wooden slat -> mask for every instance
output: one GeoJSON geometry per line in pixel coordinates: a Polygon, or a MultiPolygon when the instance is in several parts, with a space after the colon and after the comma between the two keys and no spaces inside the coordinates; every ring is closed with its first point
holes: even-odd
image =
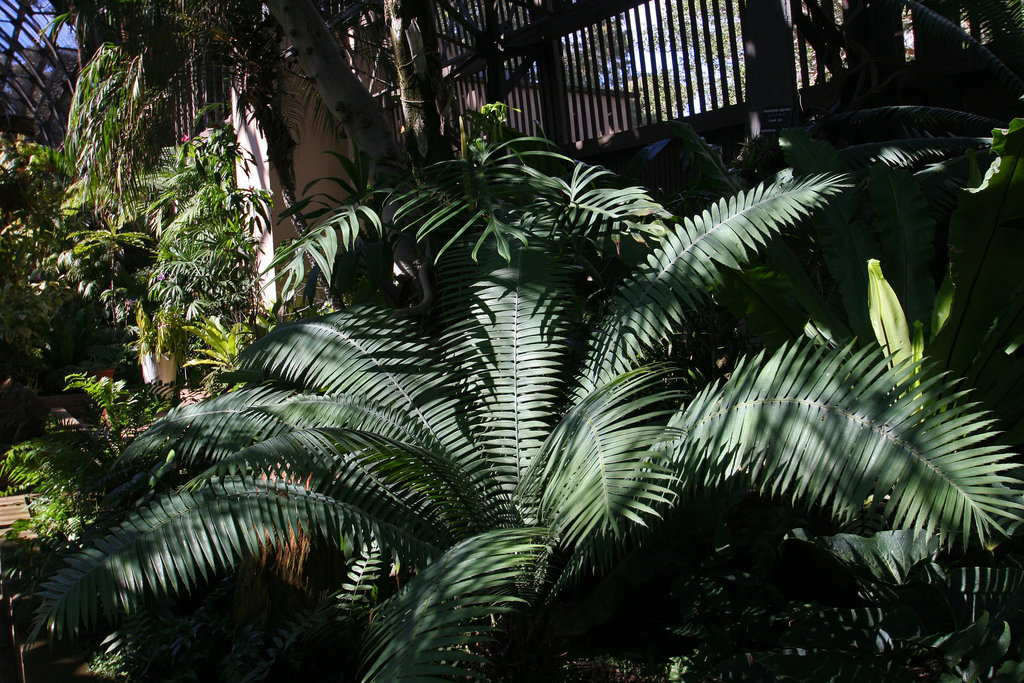
{"type": "MultiPolygon", "coordinates": [[[[699,35],[697,31],[698,23],[695,7],[695,0],[688,0],[688,6],[690,19],[693,44],[692,54],[694,59],[695,71],[697,82],[697,87],[699,107],[701,113],[708,111],[705,95],[705,87],[699,35]]],[[[693,108],[691,103],[690,114],[694,113],[693,108]]]]}
{"type": "Polygon", "coordinates": [[[563,45],[563,53],[565,58],[567,70],[567,94],[569,102],[569,109],[571,118],[570,127],[570,138],[579,139],[585,135],[584,128],[584,116],[582,106],[582,69],[578,59],[577,35],[573,34],[562,39],[563,45]]]}
{"type": "MultiPolygon", "coordinates": [[[[811,85],[809,69],[808,49],[810,49],[804,37],[798,34],[798,56],[797,65],[800,70],[802,87],[806,88],[811,85]]],[[[794,13],[799,12],[803,13],[803,3],[796,0],[793,1],[792,8],[794,13]]]]}
{"type": "MultiPolygon", "coordinates": [[[[651,68],[648,74],[655,75],[656,71],[654,68],[656,55],[654,41],[658,42],[661,52],[661,59],[663,64],[665,60],[664,46],[660,44],[660,37],[656,37],[656,23],[652,19],[649,3],[643,5],[646,19],[647,35],[651,40],[651,44],[647,46],[646,52],[650,54],[651,68]]],[[[662,116],[662,101],[661,86],[657,77],[650,79],[651,91],[651,98],[654,103],[655,121],[661,121],[665,120],[662,116]]]]}
{"type": "Polygon", "coordinates": [[[635,20],[638,31],[640,24],[639,11],[636,7],[632,9],[625,13],[627,34],[630,38],[630,50],[631,58],[640,57],[639,65],[634,63],[633,75],[634,89],[638,98],[638,123],[642,125],[651,121],[650,109],[651,105],[650,93],[646,76],[647,72],[644,56],[648,52],[639,48],[633,41],[635,33],[633,28],[635,20]]]}
{"type": "Polygon", "coordinates": [[[635,69],[631,37],[627,35],[624,29],[625,13],[614,18],[613,22],[621,55],[621,79],[624,98],[624,109],[626,116],[624,123],[625,128],[637,127],[636,90],[633,74],[635,69]]]}
{"type": "Polygon", "coordinates": [[[607,99],[604,95],[604,88],[602,84],[603,68],[603,56],[599,51],[595,27],[590,27],[584,31],[588,49],[588,64],[591,76],[590,83],[591,87],[590,91],[596,116],[595,135],[605,134],[608,120],[607,99]]]}
{"type": "Polygon", "coordinates": [[[664,120],[672,118],[669,86],[667,80],[658,78],[657,64],[664,65],[668,63],[668,54],[666,48],[666,37],[664,29],[662,16],[656,4],[654,12],[654,22],[650,26],[649,30],[655,34],[660,62],[656,60],[652,63],[652,82],[656,95],[659,111],[657,120],[664,120]],[[659,112],[664,109],[664,119],[659,112]]]}
{"type": "Polygon", "coordinates": [[[731,103],[729,83],[728,82],[728,65],[725,53],[723,37],[724,33],[720,5],[719,0],[712,0],[712,4],[715,30],[715,36],[717,44],[717,66],[716,71],[719,77],[720,81],[722,97],[721,106],[725,106],[731,103]]]}
{"type": "Polygon", "coordinates": [[[616,114],[616,119],[614,123],[615,130],[621,130],[629,128],[627,100],[626,96],[628,89],[625,82],[625,55],[613,23],[613,17],[604,21],[605,30],[601,34],[606,37],[607,47],[607,63],[611,64],[611,86],[613,93],[613,110],[616,114]]]}
{"type": "Polygon", "coordinates": [[[707,5],[707,0],[700,0],[701,4],[701,24],[703,35],[705,63],[707,70],[707,79],[710,93],[710,109],[714,109],[718,108],[718,90],[715,77],[714,60],[714,53],[712,45],[709,24],[709,17],[707,5]]]}
{"type": "Polygon", "coordinates": [[[685,23],[684,17],[686,10],[681,2],[677,0],[676,8],[680,23],[680,26],[684,33],[682,41],[684,47],[683,52],[683,64],[682,79],[685,85],[686,91],[686,105],[685,110],[681,111],[680,115],[689,115],[693,110],[694,96],[693,79],[691,75],[691,70],[692,66],[690,56],[692,50],[690,46],[693,42],[692,35],[692,31],[686,31],[685,23]]]}
{"type": "Polygon", "coordinates": [[[726,0],[727,20],[732,59],[734,85],[736,96],[736,103],[744,101],[743,88],[743,84],[740,66],[740,59],[736,29],[740,24],[738,15],[734,11],[733,4],[733,0],[726,0]]]}
{"type": "MultiPolygon", "coordinates": [[[[678,22],[678,27],[681,35],[679,40],[676,39],[676,22],[672,12],[672,2],[665,1],[664,6],[666,15],[665,22],[668,28],[668,35],[671,59],[670,65],[663,65],[666,69],[666,86],[672,86],[669,91],[674,91],[675,110],[673,108],[673,118],[683,117],[682,85],[678,70],[679,59],[677,46],[682,43],[684,55],[686,51],[686,43],[685,28],[682,21],[678,22]]],[[[672,96],[668,95],[671,103],[672,96]]]]}

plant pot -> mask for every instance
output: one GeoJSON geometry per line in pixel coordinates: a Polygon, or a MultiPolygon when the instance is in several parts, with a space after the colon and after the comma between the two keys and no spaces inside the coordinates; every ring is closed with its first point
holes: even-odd
{"type": "Polygon", "coordinates": [[[166,397],[170,396],[176,381],[177,369],[177,362],[173,356],[166,354],[141,354],[140,361],[144,383],[156,384],[160,387],[157,392],[166,397]]]}

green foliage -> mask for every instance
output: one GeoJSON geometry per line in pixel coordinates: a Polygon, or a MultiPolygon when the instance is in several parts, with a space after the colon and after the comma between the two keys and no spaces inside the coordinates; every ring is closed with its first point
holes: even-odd
{"type": "Polygon", "coordinates": [[[1006,450],[989,444],[984,415],[950,397],[945,379],[934,377],[909,390],[917,375],[890,368],[878,354],[822,351],[800,344],[740,365],[726,384],[709,388],[682,406],[667,372],[641,368],[643,356],[714,287],[720,267],[745,263],[771,238],[812,211],[839,188],[836,179],[822,178],[740,194],[668,230],[645,264],[630,275],[584,329],[576,321],[585,304],[573,283],[573,261],[537,233],[526,248],[509,241],[508,259],[473,238],[452,249],[440,265],[437,331],[433,336],[383,311],[363,308],[278,328],[243,351],[233,380],[247,379],[248,387],[172,413],[143,434],[122,456],[119,466],[194,474],[192,480],[148,501],[99,534],[89,550],[75,555],[38,591],[45,601],[38,625],[62,633],[106,615],[138,612],[146,595],[167,595],[194,589],[266,545],[285,540],[297,530],[362,547],[374,543],[416,574],[382,606],[363,643],[367,679],[423,678],[455,672],[478,675],[495,620],[534,609],[612,563],[682,503],[736,490],[741,479],[840,521],[861,518],[865,510],[967,542],[995,535],[1018,514],[1006,498],[1014,486],[1006,450]]]}
{"type": "Polygon", "coordinates": [[[249,321],[256,313],[258,282],[255,262],[257,225],[268,220],[269,198],[266,193],[237,188],[235,164],[243,162],[234,131],[229,127],[219,127],[184,142],[180,147],[167,150],[157,170],[144,178],[142,183],[151,200],[145,208],[152,229],[157,236],[156,263],[151,267],[148,285],[149,299],[163,308],[180,311],[189,321],[208,316],[219,316],[235,322],[249,321]]]}
{"type": "Polygon", "coordinates": [[[182,315],[172,309],[162,308],[158,309],[151,318],[141,304],[136,310],[136,318],[138,333],[136,347],[140,356],[148,354],[159,356],[164,355],[170,356],[180,361],[185,350],[188,330],[182,315]]]}
{"type": "Polygon", "coordinates": [[[90,378],[82,373],[67,377],[67,389],[84,391],[91,401],[89,426],[66,426],[51,420],[46,435],[16,445],[7,452],[0,468],[0,473],[6,476],[10,487],[7,493],[26,490],[32,494],[32,517],[26,527],[45,539],[76,539],[99,513],[109,468],[144,424],[148,423],[162,406],[153,395],[127,389],[124,381],[115,381],[108,378],[90,378]]]}
{"type": "Polygon", "coordinates": [[[395,220],[415,221],[418,240],[432,235],[441,245],[437,250],[437,258],[462,238],[475,240],[472,253],[475,259],[484,244],[491,240],[501,256],[510,259],[513,240],[527,246],[532,236],[559,237],[562,243],[618,241],[624,237],[660,236],[664,229],[658,220],[667,218],[666,211],[638,187],[614,187],[615,176],[605,169],[576,163],[546,148],[547,142],[537,138],[514,138],[506,142],[493,143],[478,139],[467,147],[467,157],[439,163],[429,169],[430,184],[399,197],[395,220]],[[561,174],[539,169],[546,166],[563,167],[561,174]]]}
{"type": "MultiPolygon", "coordinates": [[[[825,290],[818,292],[801,270],[772,254],[773,288],[762,288],[757,297],[725,298],[735,307],[744,306],[750,321],[766,327],[766,341],[777,344],[801,330],[837,330],[834,311],[829,313],[829,299],[841,298],[851,333],[865,343],[876,338],[890,354],[898,351],[901,359],[923,359],[957,375],[1001,418],[1012,442],[1020,441],[1018,426],[1024,407],[1017,396],[1023,371],[1015,355],[1021,330],[1017,291],[1024,285],[1011,261],[1020,248],[1018,196],[1020,145],[1024,132],[1021,121],[1015,119],[1005,131],[996,129],[991,147],[992,162],[979,186],[963,190],[974,157],[968,156],[914,173],[877,167],[859,174],[858,194],[846,196],[815,217],[814,234],[828,277],[825,290]],[[881,308],[873,304],[872,292],[888,289],[892,295],[881,308]],[[948,194],[951,188],[959,188],[949,203],[931,204],[929,197],[948,194]],[[868,275],[873,262],[881,269],[870,282],[868,275]],[[866,200],[870,213],[862,211],[866,200]]],[[[801,131],[786,131],[782,147],[798,171],[844,168],[843,153],[801,131]]],[[[897,121],[917,121],[923,113],[917,110],[892,114],[897,121]]],[[[880,110],[852,121],[886,120],[887,112],[880,110]]],[[[764,271],[753,271],[743,276],[748,280],[764,271]]],[[[839,341],[844,335],[830,334],[839,341]]]]}
{"type": "Polygon", "coordinates": [[[41,353],[48,345],[46,332],[50,321],[70,295],[69,288],[55,273],[55,258],[66,235],[60,220],[60,207],[66,182],[52,150],[33,143],[0,137],[0,377],[12,376],[24,380],[32,378],[41,365],[41,353]]]}
{"type": "Polygon", "coordinates": [[[217,382],[220,375],[235,369],[239,355],[244,347],[253,341],[253,334],[242,323],[236,323],[229,328],[219,318],[211,317],[186,327],[186,331],[200,341],[196,351],[196,357],[186,362],[184,366],[207,366],[210,370],[206,380],[208,386],[212,386],[217,382]]]}
{"type": "MultiPolygon", "coordinates": [[[[302,201],[294,207],[316,223],[308,232],[278,251],[274,264],[284,285],[283,297],[288,300],[306,283],[307,300],[311,299],[310,263],[313,277],[322,273],[335,291],[351,296],[362,274],[376,291],[382,281],[391,282],[396,253],[415,243],[422,246],[414,260],[425,269],[440,262],[449,249],[473,239],[473,258],[484,258],[481,249],[488,244],[508,261],[515,246],[541,241],[577,256],[582,266],[597,275],[595,265],[589,261],[595,252],[628,254],[634,245],[663,236],[669,214],[640,187],[625,185],[611,171],[575,162],[551,149],[551,143],[540,138],[525,137],[503,127],[494,113],[473,118],[467,134],[464,157],[432,165],[414,188],[391,191],[360,184],[362,161],[349,172],[352,184],[334,178],[324,179],[344,189],[350,186],[358,192],[331,207],[308,208],[333,199],[327,195],[302,201]]],[[[374,300],[357,292],[357,301],[374,300]]]]}

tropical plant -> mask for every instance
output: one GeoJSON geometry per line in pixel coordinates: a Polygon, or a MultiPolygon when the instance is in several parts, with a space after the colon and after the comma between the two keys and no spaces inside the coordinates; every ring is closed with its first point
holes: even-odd
{"type": "MultiPolygon", "coordinates": [[[[523,239],[482,249],[475,239],[452,246],[439,274],[438,333],[432,337],[383,311],[353,310],[278,328],[243,351],[235,379],[248,378],[248,387],[175,412],[144,433],[123,456],[122,465],[158,465],[157,473],[193,471],[192,481],[144,503],[53,576],[43,588],[39,626],[63,634],[100,616],[134,611],[142,595],[181,592],[267,546],[301,532],[366,547],[373,543],[417,573],[381,607],[364,638],[364,676],[372,680],[480,673],[481,649],[517,611],[534,609],[643,539],[646,529],[681,500],[751,487],[785,500],[819,508],[836,520],[879,519],[936,531],[945,543],[965,544],[1002,533],[1003,524],[1017,517],[1008,452],[988,442],[988,420],[932,375],[908,391],[923,376],[907,366],[891,370],[878,352],[795,345],[742,362],[725,385],[712,385],[681,405],[668,369],[642,367],[644,356],[712,287],[724,268],[745,262],[780,230],[802,219],[842,187],[835,176],[761,187],[718,202],[703,214],[671,226],[646,260],[616,288],[604,309],[579,325],[583,303],[572,284],[573,260],[548,241],[553,228],[534,207],[506,205],[505,221],[521,230],[523,239]]],[[[589,212],[571,206],[570,220],[588,221],[589,212]]],[[[493,217],[479,216],[480,231],[493,217]]]]}
{"type": "Polygon", "coordinates": [[[136,308],[136,319],[138,334],[136,345],[139,355],[170,356],[180,361],[183,356],[187,346],[187,327],[183,315],[172,308],[159,308],[151,317],[141,304],[136,308]]]}
{"type": "Polygon", "coordinates": [[[268,193],[238,188],[235,176],[236,163],[244,163],[233,130],[227,126],[208,130],[201,136],[187,140],[180,146],[166,150],[160,167],[141,181],[151,199],[145,209],[152,230],[158,238],[156,257],[149,279],[149,298],[164,307],[177,308],[191,321],[207,316],[221,316],[237,322],[254,322],[259,310],[255,238],[260,226],[269,221],[269,198],[268,193]]]}
{"type": "MultiPolygon", "coordinates": [[[[419,300],[411,310],[425,314],[434,303],[430,274],[434,263],[462,239],[475,239],[472,254],[475,259],[486,242],[508,259],[515,244],[527,245],[531,239],[545,239],[561,253],[569,253],[595,282],[604,282],[597,261],[613,253],[631,267],[647,256],[640,243],[660,237],[665,229],[661,221],[671,215],[641,187],[626,185],[607,169],[576,162],[553,150],[550,141],[522,135],[500,125],[500,110],[491,109],[489,114],[470,117],[462,157],[433,164],[424,178],[412,189],[391,190],[367,185],[366,160],[347,165],[356,193],[332,206],[317,207],[307,215],[315,223],[308,233],[279,250],[275,263],[285,299],[295,294],[305,281],[306,300],[310,299],[315,279],[321,274],[340,293],[351,294],[363,275],[375,289],[393,280],[392,260],[403,268],[403,277],[417,281],[419,300]],[[307,276],[309,262],[315,266],[307,276]]],[[[386,296],[390,304],[402,304],[397,296],[386,296]]]]}
{"type": "Polygon", "coordinates": [[[56,256],[68,235],[60,215],[60,205],[67,182],[53,150],[22,140],[0,136],[0,378],[13,376],[22,380],[33,379],[47,345],[46,331],[55,312],[69,297],[70,289],[56,274],[56,256]]]}
{"type": "Polygon", "coordinates": [[[871,142],[838,149],[799,130],[786,131],[781,138],[786,158],[799,173],[858,170],[857,192],[849,193],[815,216],[812,231],[802,238],[813,243],[816,251],[802,259],[782,246],[772,247],[765,262],[727,278],[720,299],[746,318],[751,329],[771,348],[807,333],[842,343],[855,338],[862,344],[879,344],[889,353],[935,363],[938,369],[953,373],[1001,418],[1010,440],[1018,444],[1022,434],[1018,427],[1024,406],[1017,398],[1024,370],[1016,356],[1021,328],[1017,292],[1024,283],[1007,259],[1019,251],[1021,234],[1012,217],[1019,214],[1019,168],[1024,140],[1024,122],[1018,118],[989,138],[961,138],[985,146],[938,161],[931,155],[941,150],[929,140],[948,141],[956,138],[931,138],[928,126],[983,125],[985,120],[945,110],[898,108],[842,115],[852,128],[917,130],[918,152],[928,150],[926,157],[916,157],[904,143],[890,147],[887,165],[863,166],[867,146],[880,151],[885,143],[871,142]]]}
{"type": "Polygon", "coordinates": [[[65,424],[51,419],[45,435],[19,444],[7,451],[0,469],[8,482],[7,494],[17,491],[28,491],[32,496],[32,518],[16,525],[15,532],[28,528],[51,543],[76,539],[100,511],[109,468],[144,425],[150,422],[163,405],[153,394],[126,389],[125,381],[87,377],[84,373],[67,376],[67,389],[84,391],[89,398],[89,428],[74,424],[65,424]]]}

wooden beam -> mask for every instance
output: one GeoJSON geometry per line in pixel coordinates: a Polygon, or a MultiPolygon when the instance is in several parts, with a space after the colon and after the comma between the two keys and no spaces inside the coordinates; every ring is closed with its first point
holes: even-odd
{"type": "Polygon", "coordinates": [[[647,0],[583,0],[556,14],[541,18],[521,29],[510,34],[505,41],[506,50],[514,50],[561,38],[643,4],[647,0]]]}
{"type": "MultiPolygon", "coordinates": [[[[561,146],[563,151],[574,158],[584,158],[597,154],[624,150],[645,145],[674,136],[673,122],[662,122],[561,146]]],[[[742,105],[731,106],[687,117],[683,120],[689,124],[700,134],[728,128],[737,128],[743,126],[745,119],[745,113],[742,105]]]]}
{"type": "Polygon", "coordinates": [[[763,0],[745,3],[742,19],[746,70],[746,103],[748,115],[748,134],[752,137],[762,133],[776,133],[796,123],[796,82],[794,57],[792,43],[792,20],[789,0],[763,0]]]}

